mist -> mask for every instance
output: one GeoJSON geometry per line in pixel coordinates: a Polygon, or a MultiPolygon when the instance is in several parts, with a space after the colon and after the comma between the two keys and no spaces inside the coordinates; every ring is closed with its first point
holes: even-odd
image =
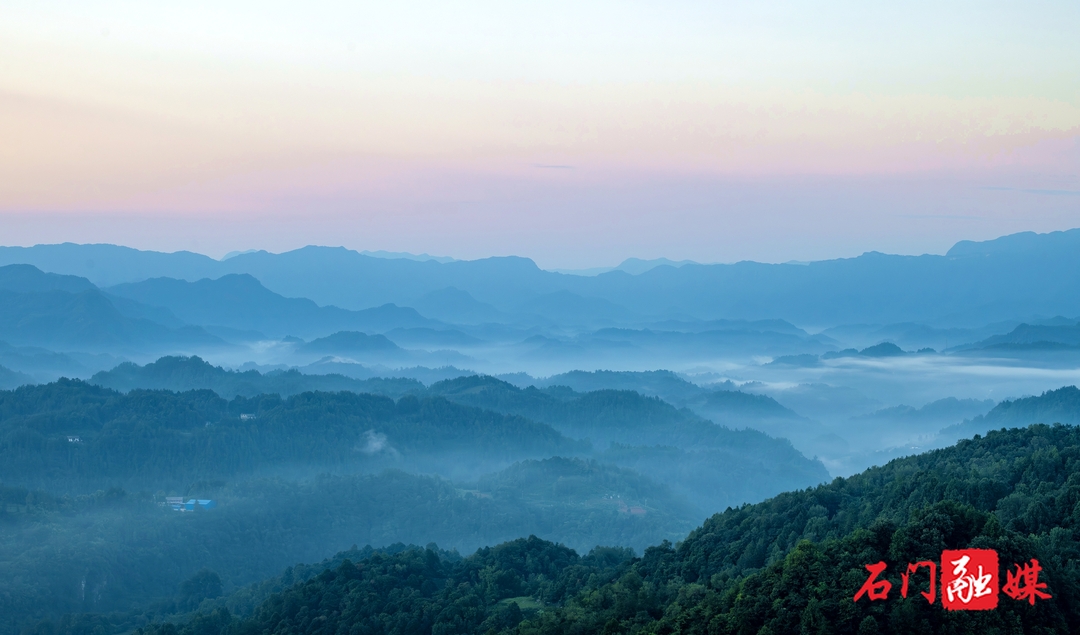
{"type": "Polygon", "coordinates": [[[0,633],[66,629],[101,615],[116,634],[222,605],[250,612],[300,570],[311,576],[343,558],[403,553],[416,544],[453,563],[480,549],[529,535],[586,553],[598,546],[628,548],[629,558],[665,541],[676,543],[709,518],[997,430],[1039,423],[1080,424],[1080,296],[1070,293],[1080,268],[1080,230],[956,245],[947,257],[869,254],[854,259],[785,265],[634,261],[604,270],[562,273],[542,270],[524,257],[469,261],[316,247],[280,254],[246,251],[218,261],[197,254],[149,252],[114,246],[69,244],[0,249],[0,568],[0,633]],[[979,285],[1004,276],[1009,284],[979,285]]]}

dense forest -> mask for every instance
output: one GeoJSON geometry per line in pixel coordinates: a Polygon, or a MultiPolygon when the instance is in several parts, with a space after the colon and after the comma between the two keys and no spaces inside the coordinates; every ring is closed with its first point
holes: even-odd
{"type": "Polygon", "coordinates": [[[214,366],[199,358],[172,356],[141,366],[129,362],[93,375],[89,383],[124,392],[137,389],[162,389],[182,392],[207,388],[226,398],[275,394],[285,397],[309,391],[372,393],[397,398],[407,394],[419,396],[441,396],[457,403],[520,416],[604,438],[615,432],[611,428],[618,425],[618,432],[654,435],[643,440],[647,441],[665,436],[670,426],[678,424],[680,434],[691,435],[690,441],[696,442],[704,429],[701,418],[683,406],[694,405],[740,422],[747,418],[795,421],[803,418],[768,397],[738,392],[729,382],[709,391],[665,371],[645,373],[568,373],[539,382],[530,378],[525,389],[494,377],[471,374],[436,382],[428,387],[415,379],[397,378],[356,379],[338,374],[305,374],[293,369],[261,373],[256,370],[236,371],[214,366]],[[655,432],[656,423],[663,425],[663,433],[655,432]],[[632,423],[635,429],[626,430],[626,423],[632,423]]]}
{"type": "MultiPolygon", "coordinates": [[[[488,376],[468,376],[435,383],[428,390],[428,394],[441,396],[456,402],[505,413],[527,416],[549,424],[572,436],[592,439],[603,448],[613,442],[640,445],[662,444],[683,447],[725,447],[747,453],[754,453],[766,448],[775,453],[781,444],[790,448],[790,443],[775,440],[755,430],[734,430],[703,419],[687,409],[678,409],[656,397],[644,396],[635,391],[602,389],[580,394],[566,387],[554,386],[542,390],[534,387],[520,389],[504,381],[488,376]]],[[[768,398],[736,393],[751,399],[764,400],[768,398]]]]}
{"type": "Polygon", "coordinates": [[[598,544],[622,544],[640,550],[663,539],[677,540],[699,522],[701,517],[662,486],[629,471],[576,459],[525,461],[473,483],[453,483],[440,478],[390,471],[377,475],[325,475],[298,482],[282,479],[255,479],[235,483],[201,482],[176,490],[147,494],[114,489],[81,496],[52,496],[45,492],[0,486],[0,633],[14,633],[29,619],[83,612],[119,612],[128,617],[174,610],[179,585],[205,567],[212,570],[227,590],[268,577],[297,562],[315,562],[352,544],[434,543],[466,552],[531,533],[584,550],[598,544]],[[213,511],[177,513],[161,505],[164,495],[215,499],[217,506],[213,511]]]}
{"type": "Polygon", "coordinates": [[[577,432],[605,439],[613,434],[612,425],[619,425],[619,432],[654,435],[642,440],[647,442],[664,434],[672,423],[696,429],[679,432],[700,437],[701,419],[685,406],[714,414],[718,423],[737,428],[748,422],[809,422],[769,397],[740,392],[729,382],[712,389],[702,388],[666,371],[644,373],[574,372],[540,381],[527,378],[529,385],[523,388],[493,377],[469,374],[433,383],[429,388],[415,379],[397,378],[356,379],[338,374],[305,374],[293,369],[261,373],[255,370],[235,371],[213,366],[198,357],[163,357],[142,367],[130,362],[93,375],[89,383],[125,392],[136,389],[163,389],[181,392],[209,388],[224,398],[277,394],[286,397],[307,391],[372,393],[398,398],[408,393],[418,396],[442,396],[454,402],[509,414],[515,414],[561,427],[578,428],[577,432]],[[654,423],[664,424],[664,433],[656,433],[654,423]],[[624,430],[626,422],[634,423],[636,430],[624,430]]]}
{"type": "MultiPolygon", "coordinates": [[[[0,635],[113,635],[142,629],[143,635],[229,635],[340,630],[387,633],[664,633],[909,632],[914,630],[1050,632],[1080,628],[1080,511],[1080,430],[1062,425],[1003,430],[823,485],[825,470],[780,438],[721,426],[654,396],[610,387],[584,392],[559,384],[521,388],[493,377],[466,376],[425,386],[412,380],[360,382],[343,377],[225,371],[194,358],[164,358],[154,365],[118,367],[111,376],[122,390],[68,379],[0,393],[0,635]],[[996,548],[1004,565],[1038,559],[1052,597],[1033,606],[1009,600],[987,613],[952,612],[892,596],[887,602],[850,602],[871,563],[883,561],[895,595],[906,563],[938,558],[943,548],[996,548]],[[164,503],[167,497],[214,499],[216,508],[179,514],[164,503]],[[141,389],[150,369],[160,385],[141,389]],[[298,391],[309,383],[338,391],[298,391]]],[[[984,419],[1050,417],[1073,408],[1075,388],[1001,404],[984,419]]],[[[727,397],[703,397],[782,415],[784,409],[770,400],[732,390],[727,397]]],[[[666,384],[672,377],[637,375],[666,384]]]]}
{"type": "Polygon", "coordinates": [[[1080,390],[1075,386],[1066,386],[1059,389],[1047,391],[1040,395],[1002,401],[984,415],[977,416],[942,431],[943,436],[955,438],[981,433],[991,429],[1024,425],[1035,422],[1080,424],[1080,390]]]}
{"type": "MultiPolygon", "coordinates": [[[[648,548],[640,559],[618,551],[597,550],[584,557],[567,548],[531,537],[480,550],[465,559],[446,558],[431,549],[411,549],[352,561],[340,559],[315,576],[274,593],[249,614],[234,615],[223,601],[211,602],[187,621],[145,626],[142,633],[191,635],[340,632],[419,633],[838,633],[987,632],[1057,633],[1080,630],[1080,430],[1071,426],[1034,425],[1028,428],[996,431],[942,450],[895,461],[856,476],[718,513],[680,542],[648,548]],[[996,549],[1004,568],[1036,558],[1043,568],[1039,577],[1050,597],[1029,603],[1002,596],[1000,606],[991,611],[949,611],[918,596],[899,598],[899,573],[907,563],[938,558],[944,549],[996,549]],[[867,578],[865,565],[884,561],[893,592],[885,601],[851,601],[867,578]]],[[[43,625],[39,633],[74,632],[74,622],[43,625]]]]}
{"type": "MultiPolygon", "coordinates": [[[[440,381],[428,387],[414,380],[400,379],[353,380],[339,375],[304,375],[296,371],[267,373],[227,371],[196,358],[170,357],[141,367],[130,363],[94,376],[91,382],[121,390],[160,388],[177,390],[210,389],[222,395],[256,395],[262,392],[286,395],[305,387],[370,392],[398,398],[407,394],[427,402],[433,398],[549,425],[569,438],[588,440],[577,449],[599,460],[633,469],[665,483],[707,513],[735,504],[763,499],[786,490],[827,481],[828,473],[819,461],[808,459],[785,441],[751,429],[736,429],[712,423],[684,408],[678,409],[656,397],[629,390],[600,389],[582,393],[562,385],[520,388],[494,377],[473,375],[440,381]],[[756,479],[738,478],[745,473],[756,473],[756,479]]],[[[766,397],[721,390],[714,395],[703,397],[713,403],[737,404],[768,416],[793,414],[766,397]]],[[[671,388],[689,384],[669,373],[615,375],[624,382],[638,376],[671,388]]],[[[451,466],[437,462],[428,468],[450,473],[451,466]]]]}
{"type": "Polygon", "coordinates": [[[131,488],[180,484],[273,468],[277,470],[293,467],[346,468],[371,470],[424,463],[429,469],[443,464],[449,473],[458,465],[473,476],[519,459],[573,453],[583,447],[544,424],[456,404],[441,398],[404,397],[396,402],[388,397],[351,393],[305,393],[284,399],[274,394],[227,401],[209,390],[181,392],[135,390],[125,394],[72,380],[0,392],[0,450],[6,458],[0,466],[0,479],[12,484],[34,484],[38,487],[75,489],[119,484],[131,488]],[[473,457],[469,463],[460,463],[463,453],[473,457]]]}
{"type": "Polygon", "coordinates": [[[425,386],[415,379],[389,378],[356,379],[338,374],[305,374],[295,369],[270,371],[265,373],[254,370],[240,371],[228,370],[210,364],[195,356],[191,357],[167,356],[142,366],[127,361],[110,370],[98,372],[90,378],[89,383],[124,392],[136,389],[159,389],[180,392],[203,389],[212,390],[227,400],[237,396],[252,397],[264,394],[277,394],[284,397],[311,391],[332,392],[347,391],[376,394],[398,398],[406,394],[423,394],[425,386]]]}
{"type": "MultiPolygon", "coordinates": [[[[752,428],[735,429],[706,420],[686,408],[677,408],[655,396],[646,396],[631,390],[600,389],[582,393],[561,385],[521,388],[490,376],[467,376],[433,383],[424,394],[439,396],[458,403],[547,423],[568,437],[589,440],[596,458],[641,472],[670,485],[672,489],[708,512],[743,502],[760,500],[782,491],[826,481],[829,475],[820,461],[808,459],[785,439],[772,437],[752,428]],[[754,479],[741,478],[746,474],[756,474],[754,479]]],[[[724,403],[743,413],[755,411],[768,417],[790,412],[769,398],[732,391],[718,391],[703,398],[713,403],[724,403]]],[[[810,427],[805,420],[796,423],[810,427]]]]}
{"type": "MultiPolygon", "coordinates": [[[[352,544],[435,543],[465,552],[528,534],[583,550],[604,543],[641,550],[664,540],[678,540],[712,510],[825,480],[820,464],[805,459],[784,442],[754,431],[730,431],[655,399],[624,391],[577,392],[564,388],[522,390],[490,378],[473,378],[397,398],[350,391],[222,397],[207,388],[178,392],[137,388],[124,392],[72,379],[0,392],[0,633],[11,635],[38,619],[59,619],[63,614],[108,613],[116,629],[184,611],[192,602],[181,586],[207,568],[225,593],[262,579],[295,562],[315,562],[352,544]],[[452,401],[439,392],[454,386],[488,386],[515,399],[538,399],[537,414],[567,431],[626,431],[627,438],[649,434],[686,447],[611,444],[604,451],[505,406],[502,412],[452,401]],[[216,508],[185,515],[165,506],[167,496],[215,500],[216,508]],[[738,469],[755,470],[759,479],[736,479],[738,469]]],[[[211,379],[223,375],[200,360],[186,359],[172,369],[212,370],[211,379]]],[[[222,370],[227,380],[251,376],[222,370]]]]}

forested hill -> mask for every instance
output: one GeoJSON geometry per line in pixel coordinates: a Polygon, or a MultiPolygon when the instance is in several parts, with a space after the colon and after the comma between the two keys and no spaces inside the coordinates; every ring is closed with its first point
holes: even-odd
{"type": "MultiPolygon", "coordinates": [[[[731,429],[706,420],[686,409],[677,409],[661,399],[642,395],[636,391],[604,389],[583,393],[557,386],[542,390],[532,387],[521,389],[494,377],[482,376],[469,376],[438,382],[429,387],[428,394],[442,396],[452,401],[505,413],[526,416],[549,424],[573,436],[587,437],[604,445],[610,442],[672,445],[677,446],[725,446],[760,451],[767,445],[773,453],[781,450],[775,440],[757,431],[731,429]]],[[[750,399],[772,399],[745,394],[750,399]]],[[[786,442],[790,453],[797,453],[786,442]]]]}
{"type": "MultiPolygon", "coordinates": [[[[162,508],[147,495],[115,489],[84,496],[53,497],[44,492],[0,486],[0,635],[18,635],[30,624],[71,614],[92,625],[82,635],[125,634],[148,619],[192,610],[203,598],[240,588],[246,605],[254,604],[244,589],[299,562],[317,562],[353,544],[435,543],[465,553],[531,533],[586,551],[598,544],[615,544],[641,550],[664,539],[676,540],[700,522],[700,516],[656,483],[630,471],[576,459],[525,461],[471,484],[390,470],[378,475],[323,475],[298,483],[275,478],[191,484],[187,495],[215,500],[219,505],[212,511],[181,514],[162,508]],[[200,598],[184,587],[207,575],[218,581],[217,590],[203,588],[200,598]],[[109,614],[102,631],[94,628],[95,614],[109,614]]],[[[230,594],[228,605],[236,609],[237,594],[230,594]]]]}
{"type": "Polygon", "coordinates": [[[967,436],[998,428],[1024,426],[1036,423],[1055,423],[1080,424],[1080,390],[1075,386],[1066,386],[1056,390],[1046,391],[1041,395],[1003,401],[986,413],[945,429],[942,434],[956,436],[967,436]]]}
{"type": "MultiPolygon", "coordinates": [[[[355,632],[406,633],[852,633],[1057,633],[1080,632],[1080,432],[1076,427],[1039,425],[995,432],[940,450],[896,461],[856,476],[715,515],[675,548],[668,543],[647,550],[642,558],[629,560],[595,554],[583,559],[571,550],[532,538],[482,550],[459,562],[444,561],[433,551],[414,550],[346,563],[272,596],[250,616],[238,620],[222,610],[199,617],[179,629],[182,635],[228,635],[355,632]],[[918,594],[901,599],[899,574],[907,563],[939,559],[943,549],[970,548],[996,549],[1003,568],[1037,559],[1044,569],[1038,578],[1052,597],[1030,603],[1002,595],[997,610],[945,611],[939,599],[930,605],[918,594]],[[851,600],[868,577],[864,565],[885,561],[892,591],[885,601],[851,600]]],[[[172,635],[176,627],[166,626],[149,632],[172,635]]]]}
{"type": "MultiPolygon", "coordinates": [[[[491,376],[471,375],[437,382],[428,387],[413,379],[395,378],[355,379],[341,375],[306,375],[296,370],[267,372],[225,370],[196,357],[169,356],[143,366],[128,362],[94,375],[89,383],[120,391],[155,389],[182,391],[209,389],[228,399],[274,393],[286,397],[308,391],[373,393],[398,398],[407,394],[445,398],[456,403],[510,415],[517,415],[556,426],[572,436],[589,437],[604,447],[608,442],[677,445],[776,445],[760,433],[729,430],[715,426],[685,408],[678,409],[644,389],[602,388],[579,392],[562,385],[521,388],[491,376]]],[[[657,376],[672,384],[685,385],[694,391],[693,399],[681,398],[717,415],[716,422],[735,429],[757,420],[770,419],[810,423],[769,397],[730,390],[708,391],[666,372],[644,374],[657,376]]],[[[623,373],[636,379],[639,374],[623,373]]]]}
{"type": "Polygon", "coordinates": [[[62,381],[0,392],[0,482],[77,490],[120,483],[130,487],[154,487],[286,467],[376,469],[422,465],[425,471],[439,471],[439,465],[461,465],[471,470],[502,466],[514,460],[578,452],[583,446],[542,423],[455,404],[441,398],[404,397],[397,401],[371,394],[308,392],[285,399],[273,394],[227,401],[209,390],[184,392],[135,390],[125,394],[73,380],[62,381]]]}
{"type": "MultiPolygon", "coordinates": [[[[635,391],[602,389],[581,393],[562,386],[520,388],[494,377],[475,375],[440,381],[428,387],[413,379],[385,378],[359,380],[339,375],[307,375],[294,370],[263,373],[253,370],[239,372],[216,367],[195,356],[189,357],[163,357],[144,366],[126,363],[94,375],[89,383],[120,391],[144,389],[182,391],[211,390],[228,399],[238,396],[253,398],[267,393],[287,397],[308,391],[369,393],[397,398],[406,395],[444,398],[455,403],[509,415],[516,415],[551,425],[571,436],[592,439],[599,448],[606,447],[610,442],[652,445],[723,447],[756,453],[767,452],[790,461],[802,456],[787,443],[752,430],[734,430],[705,420],[687,409],[678,409],[658,398],[643,395],[635,391]]],[[[709,403],[745,402],[753,405],[742,408],[764,416],[799,416],[767,397],[731,391],[704,393],[709,403]]],[[[810,472],[820,466],[806,466],[810,472]]]]}
{"type": "Polygon", "coordinates": [[[759,419],[805,420],[769,397],[744,393],[733,389],[707,390],[666,371],[646,373],[571,373],[548,380],[545,388],[519,387],[491,376],[471,375],[440,381],[426,387],[416,379],[396,378],[356,379],[337,374],[315,375],[292,370],[261,373],[256,370],[234,371],[215,366],[197,357],[166,356],[143,366],[128,362],[95,374],[89,382],[123,392],[138,389],[161,389],[179,391],[209,389],[226,398],[275,394],[286,397],[308,391],[373,393],[398,398],[407,394],[444,397],[454,402],[508,414],[518,415],[562,427],[592,438],[605,438],[612,429],[618,429],[618,442],[633,441],[626,434],[648,435],[650,431],[659,431],[660,436],[642,442],[671,442],[672,425],[680,429],[678,433],[696,439],[716,433],[714,426],[702,427],[703,419],[682,407],[678,409],[668,404],[699,406],[722,425],[730,421],[740,424],[759,419]],[[556,382],[564,380],[580,385],[576,390],[556,382]]]}
{"type": "Polygon", "coordinates": [[[142,366],[129,362],[121,364],[109,371],[101,371],[92,376],[89,383],[124,392],[136,389],[161,389],[181,392],[202,389],[212,390],[228,400],[237,396],[252,397],[263,394],[276,394],[287,397],[304,392],[315,391],[331,392],[344,391],[378,394],[397,398],[406,394],[422,394],[425,390],[424,384],[414,379],[394,378],[355,379],[338,374],[313,375],[301,373],[295,369],[262,373],[256,370],[234,371],[212,365],[196,356],[189,357],[167,356],[142,366]]]}
{"type": "MultiPolygon", "coordinates": [[[[429,387],[428,392],[458,402],[504,413],[523,415],[549,424],[569,437],[590,439],[596,449],[605,451],[597,458],[632,469],[666,483],[708,514],[729,505],[762,500],[783,491],[823,482],[830,477],[820,461],[803,456],[787,439],[775,438],[755,429],[735,429],[706,420],[686,409],[678,409],[655,397],[648,397],[630,390],[597,390],[582,394],[561,386],[521,389],[493,377],[471,376],[438,382],[429,387]]],[[[754,399],[758,397],[741,393],[729,394],[754,399]]]]}
{"type": "MultiPolygon", "coordinates": [[[[376,393],[397,398],[407,395],[428,404],[443,399],[456,404],[547,425],[569,438],[589,440],[578,445],[580,451],[591,445],[594,458],[626,467],[671,486],[675,492],[696,505],[704,516],[729,505],[762,500],[779,492],[824,482],[830,476],[821,462],[804,456],[785,438],[774,438],[758,430],[715,424],[684,408],[678,409],[658,398],[627,390],[597,390],[582,394],[564,386],[520,388],[494,377],[473,375],[437,382],[429,387],[410,379],[374,379],[361,381],[338,375],[307,375],[294,371],[265,373],[228,371],[195,357],[165,357],[148,365],[123,364],[110,371],[96,374],[90,382],[119,390],[154,389],[189,390],[210,389],[225,397],[239,395],[261,403],[261,393],[293,394],[305,390],[344,390],[376,393]]],[[[770,398],[728,391],[729,401],[749,401],[761,413],[789,412],[770,398]]],[[[439,470],[446,475],[452,466],[448,463],[420,466],[424,471],[439,470]]],[[[230,417],[238,417],[246,399],[234,399],[230,417]]],[[[532,456],[540,456],[544,446],[537,446],[532,456]]],[[[369,396],[358,398],[357,403],[368,403],[369,396]]],[[[693,386],[679,378],[660,376],[693,386]]]]}

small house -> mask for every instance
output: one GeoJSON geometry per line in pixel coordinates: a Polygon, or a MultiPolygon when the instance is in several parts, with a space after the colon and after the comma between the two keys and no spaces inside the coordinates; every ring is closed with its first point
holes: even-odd
{"type": "Polygon", "coordinates": [[[217,507],[217,501],[210,499],[189,499],[185,500],[184,497],[166,497],[164,506],[168,507],[175,511],[184,512],[193,512],[199,510],[210,510],[217,507]]]}

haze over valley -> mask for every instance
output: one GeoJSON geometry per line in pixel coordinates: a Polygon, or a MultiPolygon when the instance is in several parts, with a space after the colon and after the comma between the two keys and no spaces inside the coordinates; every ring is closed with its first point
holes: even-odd
{"type": "Polygon", "coordinates": [[[428,545],[449,559],[526,535],[588,553],[599,544],[619,547],[625,559],[666,540],[673,544],[715,513],[735,510],[997,430],[1039,423],[1080,424],[1080,296],[1072,293],[1080,267],[1080,229],[1045,235],[1019,234],[984,243],[960,243],[943,256],[902,257],[871,253],[853,259],[782,265],[658,263],[585,275],[544,271],[523,257],[464,261],[367,255],[339,248],[310,247],[281,254],[253,252],[216,260],[188,252],[160,253],[109,245],[62,244],[0,249],[0,440],[3,507],[5,634],[29,627],[71,629],[100,613],[115,633],[228,603],[242,615],[267,597],[259,582],[298,562],[314,563],[366,544],[363,557],[410,552],[406,545],[428,545]]]}
{"type": "Polygon", "coordinates": [[[0,358],[5,388],[72,377],[123,390],[149,388],[222,390],[219,379],[194,380],[178,371],[156,370],[159,356],[196,356],[214,366],[248,373],[266,383],[256,389],[287,395],[307,389],[372,391],[393,396],[423,392],[440,381],[475,375],[495,377],[517,388],[636,391],[732,429],[748,428],[791,441],[805,456],[820,460],[832,476],[848,475],[890,457],[954,440],[940,431],[986,414],[998,403],[1077,383],[1080,378],[1080,296],[1066,292],[1077,284],[1080,231],[1043,235],[1021,234],[983,243],[960,243],[943,256],[899,257],[880,254],[797,265],[655,263],[631,273],[617,269],[595,275],[553,274],[520,257],[447,262],[366,255],[348,250],[312,247],[282,254],[252,252],[217,261],[197,254],[145,252],[116,246],[63,244],[0,250],[5,336],[0,358]],[[412,380],[410,387],[376,388],[376,379],[412,380]],[[279,375],[299,372],[307,383],[283,382],[279,375]],[[990,288],[975,281],[997,279],[990,288]]]}

